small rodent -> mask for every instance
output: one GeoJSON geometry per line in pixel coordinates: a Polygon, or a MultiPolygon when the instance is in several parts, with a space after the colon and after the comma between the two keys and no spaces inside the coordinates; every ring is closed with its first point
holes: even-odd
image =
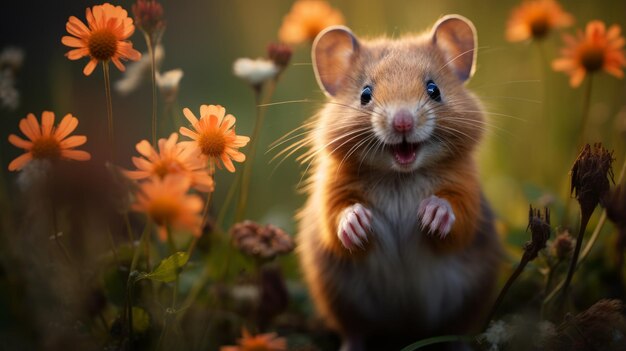
{"type": "MultiPolygon", "coordinates": [[[[484,125],[482,109],[478,100],[464,85],[474,72],[476,57],[476,33],[473,24],[462,16],[450,15],[442,18],[425,34],[394,39],[359,40],[346,26],[329,27],[318,35],[313,45],[312,58],[317,81],[329,99],[314,121],[309,137],[313,142],[311,153],[315,155],[306,188],[309,198],[298,216],[299,255],[305,278],[318,311],[343,338],[342,350],[394,350],[423,338],[447,334],[464,334],[480,324],[490,306],[502,251],[493,223],[493,216],[479,184],[474,153],[483,133],[484,125]]],[[[458,344],[445,347],[458,349],[466,346],[458,344]]]]}

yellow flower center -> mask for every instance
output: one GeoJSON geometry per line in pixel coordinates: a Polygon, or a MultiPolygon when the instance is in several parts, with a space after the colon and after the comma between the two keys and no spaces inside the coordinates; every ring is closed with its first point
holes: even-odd
{"type": "Polygon", "coordinates": [[[605,54],[603,49],[592,45],[587,46],[582,48],[580,52],[580,59],[581,63],[587,72],[593,72],[598,70],[602,68],[604,64],[605,54]]]}
{"type": "Polygon", "coordinates": [[[162,179],[168,174],[173,174],[181,172],[183,169],[182,165],[178,161],[165,159],[154,163],[153,171],[158,177],[162,179]]]}
{"type": "Polygon", "coordinates": [[[51,137],[43,137],[39,139],[34,141],[33,140],[33,145],[30,151],[34,159],[45,159],[43,158],[52,159],[56,159],[60,158],[61,154],[61,148],[59,142],[55,138],[51,137]]]}
{"type": "Polygon", "coordinates": [[[226,140],[225,136],[221,133],[219,129],[215,128],[201,134],[198,140],[198,144],[203,154],[212,157],[219,157],[225,150],[226,144],[226,140]]]}
{"type": "Polygon", "coordinates": [[[114,56],[117,50],[117,39],[114,33],[107,29],[99,29],[101,30],[94,31],[89,38],[88,43],[88,47],[90,55],[97,60],[104,61],[108,60],[114,56]]]}
{"type": "Polygon", "coordinates": [[[177,204],[166,198],[157,198],[152,201],[148,212],[150,216],[154,221],[156,223],[161,226],[166,225],[173,222],[178,215],[179,211],[177,204]]]}
{"type": "Polygon", "coordinates": [[[530,27],[533,38],[538,39],[544,38],[548,33],[550,29],[550,25],[547,14],[537,14],[530,22],[530,27]]]}

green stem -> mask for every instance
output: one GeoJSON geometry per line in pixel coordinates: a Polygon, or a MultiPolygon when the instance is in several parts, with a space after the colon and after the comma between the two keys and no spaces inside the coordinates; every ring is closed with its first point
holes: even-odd
{"type": "Polygon", "coordinates": [[[148,221],[140,238],[140,242],[138,247],[134,248],[134,252],[129,271],[129,275],[127,281],[127,299],[126,303],[127,307],[128,324],[129,340],[129,348],[132,349],[133,331],[133,324],[132,301],[132,296],[133,288],[135,283],[136,269],[138,263],[142,245],[146,240],[149,236],[151,226],[151,222],[148,221]]]}
{"type": "Polygon", "coordinates": [[[254,129],[251,138],[249,151],[247,156],[247,160],[244,166],[241,186],[239,200],[235,217],[235,223],[240,222],[245,216],[249,193],[249,188],[252,172],[252,168],[259,142],[259,137],[265,116],[265,110],[263,106],[272,96],[276,86],[276,80],[271,80],[264,98],[261,102],[261,89],[255,89],[256,116],[254,129]]]}
{"type": "Polygon", "coordinates": [[[152,91],[152,112],[151,129],[152,143],[153,147],[156,147],[157,141],[156,133],[157,125],[157,98],[156,75],[156,65],[154,48],[154,44],[151,36],[146,32],[144,32],[145,39],[147,44],[148,51],[151,59],[151,69],[152,91]]]}
{"type": "Polygon", "coordinates": [[[109,151],[109,155],[110,161],[114,161],[114,127],[113,120],[112,103],[110,83],[109,65],[109,61],[104,61],[102,66],[103,70],[105,86],[105,90],[107,110],[108,136],[109,151]]]}
{"type": "Polygon", "coordinates": [[[404,347],[401,351],[413,351],[427,346],[444,343],[457,342],[467,342],[472,340],[473,338],[469,336],[455,335],[443,335],[445,336],[440,336],[424,339],[404,347]]]}

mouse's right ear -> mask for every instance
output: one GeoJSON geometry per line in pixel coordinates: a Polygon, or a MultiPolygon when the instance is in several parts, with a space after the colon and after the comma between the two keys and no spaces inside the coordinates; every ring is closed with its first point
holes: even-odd
{"type": "Polygon", "coordinates": [[[325,92],[329,96],[335,96],[341,87],[353,64],[359,49],[359,45],[358,41],[349,28],[342,26],[331,26],[320,32],[313,43],[312,52],[312,59],[315,75],[319,85],[325,92]]]}

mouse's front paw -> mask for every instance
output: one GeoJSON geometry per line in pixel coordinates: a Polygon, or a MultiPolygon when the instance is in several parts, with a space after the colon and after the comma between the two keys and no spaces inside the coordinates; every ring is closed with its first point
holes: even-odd
{"type": "Polygon", "coordinates": [[[345,209],[342,214],[340,220],[337,234],[339,239],[345,248],[351,251],[357,248],[364,249],[364,245],[368,240],[367,235],[371,227],[372,214],[370,210],[366,208],[361,204],[357,203],[345,209]]]}
{"type": "Polygon", "coordinates": [[[433,195],[423,200],[418,209],[418,217],[421,223],[422,230],[427,230],[430,235],[438,234],[443,239],[450,231],[455,221],[455,216],[450,203],[446,200],[433,195]]]}

